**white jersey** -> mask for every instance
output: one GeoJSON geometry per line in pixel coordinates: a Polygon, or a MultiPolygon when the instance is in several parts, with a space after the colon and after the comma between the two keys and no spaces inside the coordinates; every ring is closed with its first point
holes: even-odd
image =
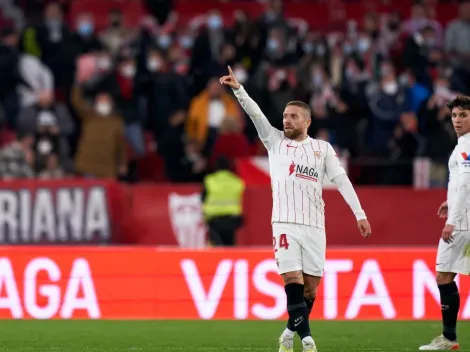
{"type": "Polygon", "coordinates": [[[325,225],[324,212],[325,208],[322,196],[322,184],[325,177],[331,180],[338,176],[346,173],[339,161],[333,148],[330,143],[308,137],[300,142],[286,138],[284,132],[275,128],[271,125],[258,106],[248,95],[242,86],[234,92],[241,105],[253,121],[261,140],[268,151],[273,200],[272,222],[291,223],[312,226],[323,229],[325,225]]]}
{"type": "Polygon", "coordinates": [[[462,192],[468,193],[467,189],[459,187],[470,180],[470,134],[466,134],[458,139],[458,143],[454,149],[450,157],[448,166],[449,168],[449,178],[447,194],[448,210],[449,217],[447,223],[455,224],[455,230],[466,231],[470,231],[470,200],[469,194],[462,194],[462,192]],[[461,200],[462,204],[459,204],[461,200]]]}

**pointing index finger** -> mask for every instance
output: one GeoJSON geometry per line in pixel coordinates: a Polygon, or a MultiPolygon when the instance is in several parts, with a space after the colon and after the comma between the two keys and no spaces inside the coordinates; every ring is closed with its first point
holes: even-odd
{"type": "Polygon", "coordinates": [[[228,66],[228,70],[231,77],[232,75],[234,78],[234,74],[230,66],[228,66]]]}

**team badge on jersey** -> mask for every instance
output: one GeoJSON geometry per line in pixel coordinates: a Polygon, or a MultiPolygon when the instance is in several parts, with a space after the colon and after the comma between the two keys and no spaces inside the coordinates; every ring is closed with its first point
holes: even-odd
{"type": "Polygon", "coordinates": [[[317,159],[320,159],[321,155],[321,151],[314,151],[314,154],[317,159]]]}
{"type": "Polygon", "coordinates": [[[464,152],[462,152],[461,155],[463,159],[463,161],[460,161],[460,163],[463,167],[468,168],[470,167],[470,155],[464,152]]]}

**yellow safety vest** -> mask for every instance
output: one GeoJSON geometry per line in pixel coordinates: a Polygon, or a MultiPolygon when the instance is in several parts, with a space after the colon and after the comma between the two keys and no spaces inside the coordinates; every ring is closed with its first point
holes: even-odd
{"type": "Polygon", "coordinates": [[[244,181],[232,172],[223,170],[206,176],[204,180],[204,184],[206,189],[206,197],[203,206],[203,211],[206,218],[207,219],[220,216],[238,216],[242,214],[242,204],[243,194],[245,187],[244,181]]]}

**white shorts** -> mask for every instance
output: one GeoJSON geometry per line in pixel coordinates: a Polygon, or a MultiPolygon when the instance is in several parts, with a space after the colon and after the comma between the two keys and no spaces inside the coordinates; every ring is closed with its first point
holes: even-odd
{"type": "Polygon", "coordinates": [[[452,243],[445,243],[443,239],[440,240],[437,253],[436,264],[436,271],[441,272],[447,272],[466,275],[470,275],[470,231],[453,231],[454,239],[452,243]]]}
{"type": "Polygon", "coordinates": [[[326,252],[326,238],[324,230],[315,227],[297,224],[281,223],[273,223],[273,242],[275,258],[278,265],[279,274],[295,271],[301,271],[306,274],[321,277],[323,276],[326,252]]]}

